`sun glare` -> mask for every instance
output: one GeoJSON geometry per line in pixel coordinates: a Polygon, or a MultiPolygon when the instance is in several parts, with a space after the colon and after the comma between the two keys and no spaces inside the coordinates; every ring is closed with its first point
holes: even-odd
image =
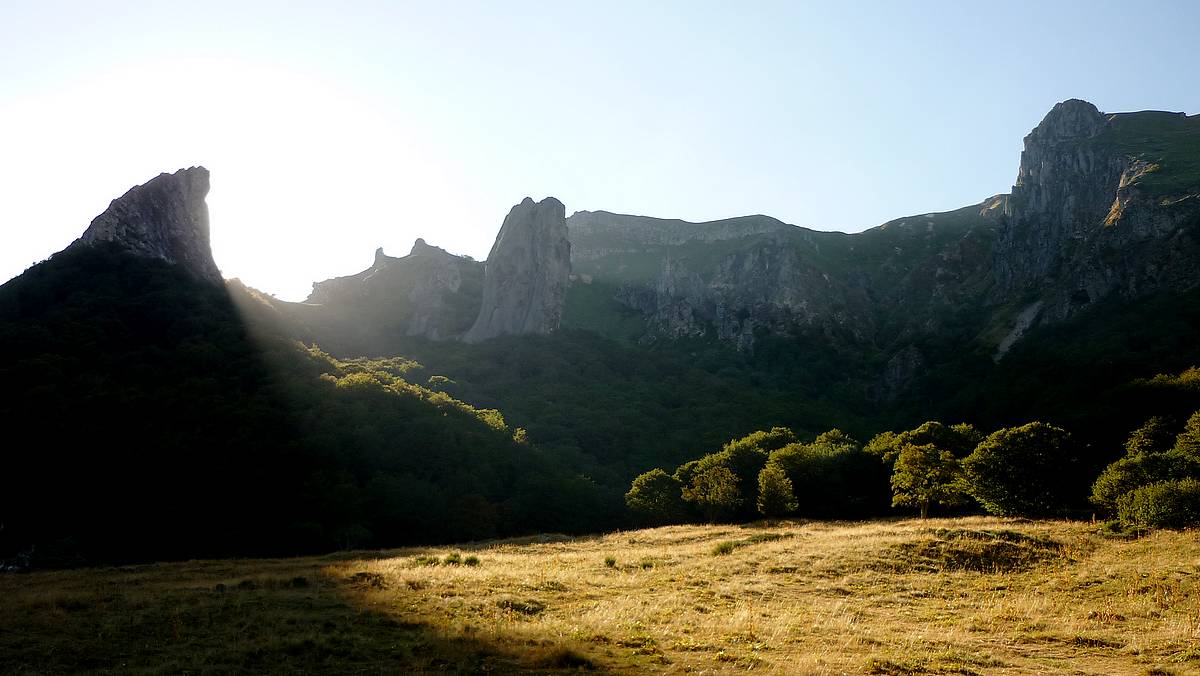
{"type": "MultiPolygon", "coordinates": [[[[22,166],[0,166],[0,183],[20,188],[9,206],[20,213],[14,221],[52,230],[64,246],[114,197],[154,176],[146,168],[168,172],[191,165],[204,165],[214,172],[209,200],[214,257],[227,277],[241,276],[246,282],[287,299],[303,299],[313,281],[363,269],[378,245],[402,255],[417,236],[474,255],[491,243],[462,230],[473,224],[484,234],[496,224],[455,221],[445,205],[453,204],[464,180],[443,153],[433,153],[425,143],[430,131],[420,121],[404,117],[402,102],[383,98],[371,99],[308,73],[302,74],[278,64],[229,60],[183,59],[125,66],[16,104],[4,112],[25,134],[15,138],[14,154],[33,159],[22,166]],[[88,183],[57,177],[64,171],[103,172],[103,179],[88,183]]],[[[38,260],[46,252],[22,252],[25,260],[38,260]]]]}

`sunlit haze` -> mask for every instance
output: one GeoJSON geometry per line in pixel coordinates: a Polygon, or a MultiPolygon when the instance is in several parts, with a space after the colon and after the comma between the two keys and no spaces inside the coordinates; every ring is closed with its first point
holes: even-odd
{"type": "Polygon", "coordinates": [[[857,231],[906,214],[954,209],[1008,190],[1015,176],[1022,138],[1056,101],[1078,96],[1106,110],[1200,110],[1200,59],[1194,50],[1200,3],[1153,3],[827,3],[252,3],[10,2],[0,8],[0,200],[3,210],[0,282],[68,245],[112,199],[161,172],[202,164],[212,172],[210,208],[214,257],[225,275],[290,300],[302,299],[316,280],[357,272],[370,264],[375,247],[403,256],[418,236],[456,253],[485,258],[506,211],[525,196],[557,196],[571,212],[586,208],[702,221],[759,212],[812,228],[857,231]]]}

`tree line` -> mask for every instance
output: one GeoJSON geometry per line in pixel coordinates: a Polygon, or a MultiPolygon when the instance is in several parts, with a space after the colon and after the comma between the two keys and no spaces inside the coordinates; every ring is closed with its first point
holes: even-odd
{"type": "Polygon", "coordinates": [[[885,514],[888,506],[914,509],[923,519],[939,509],[946,513],[982,510],[992,515],[1038,517],[1079,515],[1089,507],[1113,519],[1112,525],[1125,529],[1200,526],[1200,410],[1177,430],[1166,417],[1154,417],[1132,432],[1125,443],[1125,455],[1107,467],[1092,484],[1090,496],[1079,495],[1078,482],[1068,479],[1083,472],[1079,445],[1067,430],[1040,421],[1001,429],[986,435],[968,423],[948,425],[932,420],[905,432],[883,432],[863,445],[837,428],[802,443],[789,428],[776,427],[729,441],[720,450],[680,465],[671,473],[657,467],[636,477],[625,496],[626,505],[640,522],[654,525],[695,521],[720,522],[789,517],[853,519],[885,514]]]}

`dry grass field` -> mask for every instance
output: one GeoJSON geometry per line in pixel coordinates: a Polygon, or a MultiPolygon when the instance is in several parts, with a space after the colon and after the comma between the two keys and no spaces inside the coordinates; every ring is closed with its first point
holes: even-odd
{"type": "Polygon", "coordinates": [[[1106,538],[1088,523],[966,518],[941,520],[670,527],[580,538],[549,536],[446,548],[364,552],[298,559],[205,561],[71,571],[0,574],[0,671],[7,673],[341,673],[562,671],[937,674],[1200,674],[1200,542],[1194,532],[1161,532],[1139,539],[1106,538]]]}

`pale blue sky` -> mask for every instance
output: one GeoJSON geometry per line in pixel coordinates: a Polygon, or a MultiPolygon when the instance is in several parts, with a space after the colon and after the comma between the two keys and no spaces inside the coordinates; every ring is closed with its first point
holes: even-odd
{"type": "Polygon", "coordinates": [[[957,208],[1008,190],[1016,174],[1022,138],[1056,101],[1079,96],[1110,112],[1155,108],[1200,113],[1200,2],[922,2],[904,3],[628,2],[329,2],[9,2],[0,5],[0,281],[67,245],[113,197],[161,172],[201,163],[213,171],[210,202],[215,256],[224,273],[290,300],[304,297],[312,281],[363,269],[377,246],[402,256],[416,237],[483,259],[508,208],[525,197],[557,196],[572,211],[586,209],[705,220],[759,212],[817,229],[861,230],[904,215],[957,208]]]}

